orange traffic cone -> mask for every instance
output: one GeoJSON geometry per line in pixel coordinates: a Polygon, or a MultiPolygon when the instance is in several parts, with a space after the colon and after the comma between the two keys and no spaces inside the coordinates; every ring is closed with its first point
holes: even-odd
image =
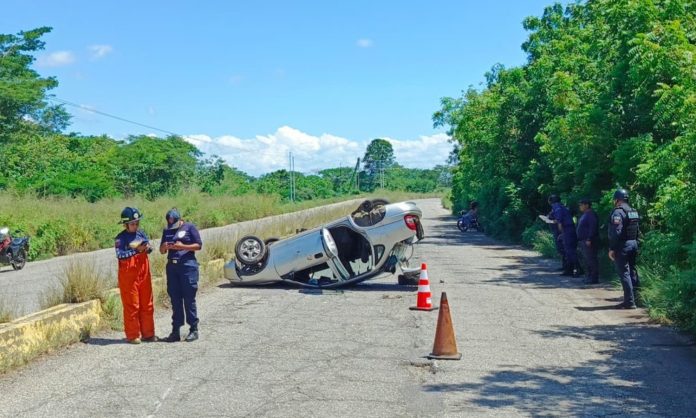
{"type": "Polygon", "coordinates": [[[441,296],[440,309],[432,353],[427,357],[430,359],[456,360],[460,360],[462,356],[457,349],[455,336],[451,319],[447,297],[444,291],[441,296]]]}
{"type": "Polygon", "coordinates": [[[422,263],[421,270],[419,280],[417,298],[417,306],[411,307],[408,309],[414,310],[429,311],[436,310],[438,307],[433,307],[432,300],[431,292],[429,284],[429,280],[427,272],[427,267],[425,263],[422,263]]]}

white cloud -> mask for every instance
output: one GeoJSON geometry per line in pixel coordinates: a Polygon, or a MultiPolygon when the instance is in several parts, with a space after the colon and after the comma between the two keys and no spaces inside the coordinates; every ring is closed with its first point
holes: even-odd
{"type": "Polygon", "coordinates": [[[74,54],[70,51],[57,51],[52,53],[42,55],[38,58],[37,63],[40,67],[57,67],[69,65],[75,62],[75,58],[74,54]]]}
{"type": "MultiPolygon", "coordinates": [[[[329,134],[313,135],[288,126],[282,126],[273,133],[245,139],[230,135],[212,137],[202,134],[185,136],[186,140],[208,155],[218,155],[234,167],[255,176],[281,169],[288,169],[288,154],[291,150],[295,158],[296,170],[307,173],[327,168],[342,166],[354,166],[357,158],[362,158],[366,148],[371,140],[357,141],[329,134]]],[[[436,134],[431,136],[422,136],[417,139],[407,140],[398,140],[386,138],[393,146],[397,162],[405,167],[428,168],[445,163],[452,147],[447,141],[447,134],[436,134]]]]}
{"type": "Polygon", "coordinates": [[[361,38],[363,39],[358,39],[356,43],[357,46],[363,48],[369,48],[373,46],[374,45],[374,41],[372,39],[366,38],[361,38]]]}
{"type": "Polygon", "coordinates": [[[407,167],[422,168],[431,168],[436,165],[445,163],[448,158],[453,146],[449,141],[449,136],[443,133],[439,133],[429,136],[421,136],[417,139],[413,140],[400,140],[389,138],[383,138],[391,143],[394,150],[396,161],[400,164],[407,167]]]}
{"type": "Polygon", "coordinates": [[[95,60],[103,58],[104,57],[113,51],[113,47],[110,45],[105,45],[92,45],[88,47],[89,52],[90,50],[91,58],[95,60]]]}

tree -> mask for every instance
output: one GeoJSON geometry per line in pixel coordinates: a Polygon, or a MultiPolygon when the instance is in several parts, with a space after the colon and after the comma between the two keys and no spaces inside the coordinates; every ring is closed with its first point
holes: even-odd
{"type": "Polygon", "coordinates": [[[30,67],[35,59],[32,53],[44,49],[44,42],[39,39],[52,30],[48,26],[20,32],[16,35],[8,34],[0,34],[0,142],[6,142],[10,140],[12,135],[24,127],[33,127],[52,132],[62,131],[69,124],[69,115],[61,105],[50,105],[47,100],[47,92],[58,86],[58,81],[52,77],[43,78],[30,67]]]}
{"type": "Polygon", "coordinates": [[[395,160],[394,151],[391,143],[384,139],[378,138],[372,140],[368,146],[363,159],[363,169],[361,173],[360,182],[361,188],[371,191],[375,189],[378,183],[382,180],[380,176],[384,175],[384,170],[388,169],[395,164],[395,160]]]}

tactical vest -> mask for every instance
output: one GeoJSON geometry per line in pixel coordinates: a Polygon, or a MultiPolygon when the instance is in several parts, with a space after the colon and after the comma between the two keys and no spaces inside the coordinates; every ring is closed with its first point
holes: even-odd
{"type": "Polygon", "coordinates": [[[623,227],[621,236],[621,240],[627,241],[632,240],[637,240],[638,238],[640,217],[636,210],[627,205],[621,205],[620,208],[626,215],[626,220],[623,227]]]}

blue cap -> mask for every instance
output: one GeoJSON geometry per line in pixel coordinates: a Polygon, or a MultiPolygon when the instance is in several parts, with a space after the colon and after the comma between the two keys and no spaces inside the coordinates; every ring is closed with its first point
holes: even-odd
{"type": "Polygon", "coordinates": [[[174,209],[169,210],[166,215],[165,218],[167,222],[168,226],[169,229],[173,228],[176,224],[181,218],[181,217],[177,209],[173,208],[174,209]],[[171,218],[171,223],[170,221],[171,218]]]}

